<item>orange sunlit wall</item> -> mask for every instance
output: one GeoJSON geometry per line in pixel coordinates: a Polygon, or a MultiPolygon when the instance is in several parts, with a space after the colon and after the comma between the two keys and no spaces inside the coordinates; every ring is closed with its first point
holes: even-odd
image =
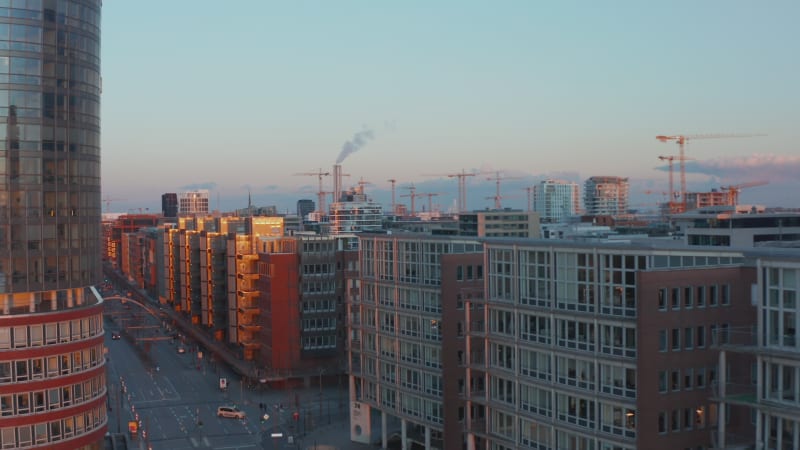
{"type": "Polygon", "coordinates": [[[276,254],[260,254],[259,269],[260,276],[259,283],[259,289],[263,294],[260,303],[262,312],[264,348],[261,354],[263,364],[268,368],[279,371],[290,371],[299,367],[300,359],[299,289],[298,276],[299,259],[297,254],[293,252],[276,254]]]}

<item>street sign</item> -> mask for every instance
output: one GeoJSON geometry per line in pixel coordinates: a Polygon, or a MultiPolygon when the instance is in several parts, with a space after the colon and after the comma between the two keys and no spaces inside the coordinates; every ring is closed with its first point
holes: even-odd
{"type": "Polygon", "coordinates": [[[219,380],[219,386],[220,390],[224,390],[227,388],[228,382],[227,378],[225,377],[220,377],[219,380]]]}

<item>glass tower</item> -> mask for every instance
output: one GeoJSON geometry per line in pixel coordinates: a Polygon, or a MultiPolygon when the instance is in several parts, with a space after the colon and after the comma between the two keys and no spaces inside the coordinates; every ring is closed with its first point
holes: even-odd
{"type": "Polygon", "coordinates": [[[102,299],[92,287],[101,279],[100,242],[101,187],[100,182],[100,0],[0,0],[0,123],[0,232],[0,448],[100,449],[106,429],[106,387],[103,346],[102,299]]]}

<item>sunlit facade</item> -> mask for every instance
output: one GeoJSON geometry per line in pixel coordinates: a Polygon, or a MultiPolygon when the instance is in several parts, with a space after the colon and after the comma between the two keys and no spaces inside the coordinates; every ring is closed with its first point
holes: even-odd
{"type": "Polygon", "coordinates": [[[0,122],[0,185],[0,363],[0,448],[100,449],[106,429],[106,388],[103,349],[102,299],[91,286],[100,281],[100,223],[101,213],[100,170],[100,0],[31,0],[19,2],[0,1],[0,122]]]}

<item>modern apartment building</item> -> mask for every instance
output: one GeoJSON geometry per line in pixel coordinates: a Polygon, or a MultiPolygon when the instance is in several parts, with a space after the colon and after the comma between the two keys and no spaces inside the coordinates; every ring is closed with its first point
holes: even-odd
{"type": "Polygon", "coordinates": [[[507,209],[500,210],[486,210],[460,213],[458,219],[458,233],[463,236],[486,237],[539,237],[540,233],[538,213],[507,209]]]}
{"type": "Polygon", "coordinates": [[[718,411],[747,411],[755,425],[752,433],[743,434],[729,427],[726,420],[721,420],[715,436],[715,447],[730,449],[800,449],[800,344],[797,337],[797,331],[800,326],[800,304],[797,299],[800,288],[800,258],[797,251],[773,250],[758,256],[758,284],[753,293],[758,312],[758,328],[746,327],[731,330],[730,337],[720,343],[719,372],[721,376],[715,388],[719,404],[718,411]],[[755,374],[755,381],[739,372],[728,370],[736,363],[731,361],[742,354],[756,359],[752,370],[755,374]]]}
{"type": "Polygon", "coordinates": [[[58,1],[4,2],[0,19],[0,58],[3,62],[0,77],[0,118],[4,135],[0,157],[0,306],[0,448],[100,449],[106,432],[106,379],[103,349],[102,297],[91,287],[101,280],[100,247],[101,192],[100,187],[100,29],[101,1],[97,0],[68,0],[58,1]]]}
{"type": "Polygon", "coordinates": [[[580,207],[580,198],[578,183],[561,180],[547,179],[532,187],[533,201],[533,211],[538,213],[542,222],[554,223],[563,221],[573,216],[576,216],[580,207]]]}
{"type": "MultiPolygon", "coordinates": [[[[742,252],[665,245],[581,243],[522,239],[487,239],[477,242],[417,235],[361,236],[360,292],[349,301],[352,439],[376,442],[371,421],[380,419],[381,441],[394,432],[427,448],[508,449],[564,449],[709,448],[720,417],[712,386],[719,381],[717,341],[727,342],[733,329],[755,326],[755,309],[751,303],[751,287],[756,281],[756,269],[742,252]]],[[[738,434],[753,431],[749,413],[731,410],[725,425],[738,434]]],[[[754,358],[743,355],[732,359],[727,373],[748,380],[754,358]]]]}
{"type": "MultiPolygon", "coordinates": [[[[481,253],[481,245],[473,240],[410,234],[379,235],[363,234],[359,238],[360,270],[356,291],[351,292],[348,308],[351,403],[351,436],[354,441],[373,442],[371,419],[373,409],[381,415],[381,440],[385,447],[389,433],[396,431],[401,432],[404,446],[412,438],[426,448],[460,448],[444,442],[446,403],[444,396],[443,359],[442,330],[454,323],[453,318],[443,318],[442,256],[453,254],[467,258],[481,253]]],[[[474,280],[483,275],[481,267],[469,269],[474,280]]]]}
{"type": "Polygon", "coordinates": [[[584,200],[585,214],[591,216],[607,216],[616,217],[627,214],[628,210],[629,187],[628,178],[613,176],[596,176],[590,178],[585,181],[584,192],[584,200]]]}

